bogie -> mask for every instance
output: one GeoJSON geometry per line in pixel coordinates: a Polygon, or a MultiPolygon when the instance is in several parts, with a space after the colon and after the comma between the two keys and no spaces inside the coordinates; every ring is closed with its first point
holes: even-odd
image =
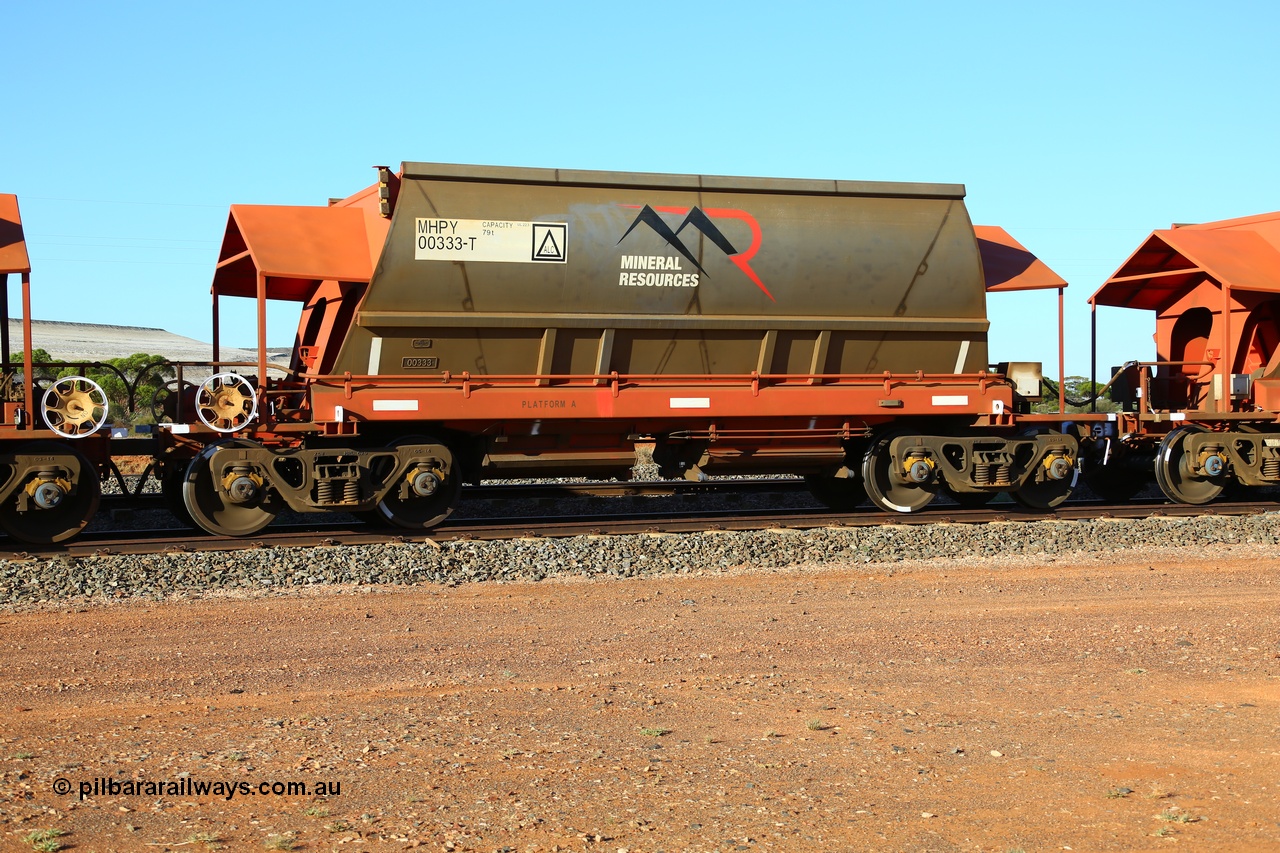
{"type": "Polygon", "coordinates": [[[1189,425],[1172,430],[1159,442],[1154,461],[1154,477],[1166,496],[1176,502],[1197,505],[1209,503],[1229,490],[1234,494],[1246,494],[1245,487],[1280,486],[1280,435],[1259,431],[1229,430],[1213,431],[1199,425],[1189,425]]]}
{"type": "Polygon", "coordinates": [[[97,471],[85,456],[69,445],[37,440],[0,455],[0,526],[13,538],[35,545],[48,545],[67,541],[81,532],[97,510],[101,492],[97,471]]]}
{"type": "Polygon", "coordinates": [[[1030,433],[1014,437],[991,435],[951,436],[923,435],[891,430],[885,433],[867,449],[861,472],[873,503],[889,512],[914,512],[927,506],[939,492],[946,493],[965,506],[981,506],[1004,490],[1028,508],[1046,509],[1059,505],[1070,495],[1077,478],[1078,443],[1072,435],[1048,432],[1030,433]]]}
{"type": "Polygon", "coordinates": [[[182,483],[183,506],[197,525],[209,533],[231,536],[250,536],[269,524],[283,508],[302,513],[341,511],[366,514],[375,512],[394,525],[427,530],[450,514],[461,489],[461,470],[448,447],[426,437],[405,438],[379,450],[348,447],[299,448],[278,451],[245,439],[233,439],[209,446],[190,462],[182,483]]]}

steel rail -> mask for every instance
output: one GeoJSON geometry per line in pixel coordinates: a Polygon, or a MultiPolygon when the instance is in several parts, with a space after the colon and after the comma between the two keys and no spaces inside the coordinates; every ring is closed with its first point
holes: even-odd
{"type": "MultiPolygon", "coordinates": [[[[750,479],[732,480],[721,478],[706,482],[679,480],[579,482],[491,483],[463,486],[462,501],[561,499],[573,497],[625,497],[721,495],[738,493],[749,494],[788,493],[807,492],[807,487],[801,478],[750,479]]],[[[103,494],[100,511],[134,509],[164,509],[163,497],[158,493],[138,494],[103,494]]]]}

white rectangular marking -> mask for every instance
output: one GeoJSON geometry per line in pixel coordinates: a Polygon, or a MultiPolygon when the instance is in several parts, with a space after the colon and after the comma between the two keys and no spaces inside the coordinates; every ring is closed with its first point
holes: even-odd
{"type": "Polygon", "coordinates": [[[934,395],[932,398],[932,405],[940,407],[951,406],[969,406],[969,397],[964,395],[955,395],[951,396],[945,395],[934,395]]]}
{"type": "Polygon", "coordinates": [[[1180,412],[1178,413],[1173,413],[1169,416],[1171,421],[1184,421],[1186,418],[1186,414],[1180,412]]]}
{"type": "Polygon", "coordinates": [[[373,411],[419,411],[419,402],[416,400],[373,400],[373,411]]]}
{"type": "Polygon", "coordinates": [[[380,362],[382,343],[382,337],[374,337],[371,343],[367,375],[378,375],[380,368],[380,362]]]}
{"type": "Polygon", "coordinates": [[[953,373],[960,374],[964,372],[963,369],[968,355],[970,344],[970,340],[964,340],[961,343],[957,359],[953,373]]]}
{"type": "Polygon", "coordinates": [[[188,434],[190,431],[190,425],[184,424],[161,423],[160,427],[168,430],[174,434],[188,434]]]}
{"type": "Polygon", "coordinates": [[[678,397],[670,398],[670,407],[673,409],[710,409],[710,399],[705,397],[690,398],[678,397]]]}
{"type": "Polygon", "coordinates": [[[415,260],[438,260],[460,262],[567,263],[567,223],[435,218],[417,217],[414,228],[415,260]]]}

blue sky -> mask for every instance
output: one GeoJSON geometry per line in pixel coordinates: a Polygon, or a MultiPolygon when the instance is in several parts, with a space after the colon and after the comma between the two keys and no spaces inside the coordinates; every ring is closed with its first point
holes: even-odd
{"type": "MultiPolygon", "coordinates": [[[[634,171],[964,183],[973,221],[1003,226],[1068,280],[1068,373],[1088,371],[1088,297],[1153,228],[1280,210],[1280,130],[1274,85],[1280,70],[1280,3],[1249,3],[584,3],[78,3],[1,0],[7,125],[0,137],[0,192],[18,193],[32,255],[35,318],[159,327],[207,341],[210,327],[208,286],[230,203],[321,204],[374,182],[371,166],[408,160],[634,171]]],[[[1056,294],[1010,294],[991,299],[991,359],[1056,361],[1056,294]]],[[[1150,313],[1101,309],[1100,367],[1153,355],[1150,313]]],[[[249,316],[224,302],[224,342],[249,344],[256,337],[249,316]]],[[[292,341],[291,320],[277,313],[270,328],[273,345],[292,341]]]]}

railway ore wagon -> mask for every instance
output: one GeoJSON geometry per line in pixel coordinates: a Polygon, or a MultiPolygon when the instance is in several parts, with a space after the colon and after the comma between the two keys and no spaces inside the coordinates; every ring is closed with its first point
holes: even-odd
{"type": "Polygon", "coordinates": [[[663,475],[699,479],[719,473],[803,473],[817,496],[835,506],[871,498],[891,511],[917,510],[941,490],[982,499],[1007,490],[1040,507],[1057,502],[1069,491],[1078,446],[1069,434],[1018,431],[1015,412],[1026,404],[1007,375],[988,369],[983,244],[1024,252],[1010,240],[979,240],[958,185],[792,180],[590,172],[405,163],[399,173],[381,167],[377,185],[323,208],[233,205],[213,287],[215,306],[223,295],[258,298],[260,369],[253,381],[228,373],[202,386],[194,402],[202,423],[173,430],[183,501],[201,527],[222,533],[254,533],[280,509],[373,511],[396,526],[430,528],[448,513],[462,483],[497,477],[628,477],[639,445],[649,445],[663,475]],[[272,298],[302,302],[298,335],[287,377],[268,379],[264,303],[272,298]]]}

